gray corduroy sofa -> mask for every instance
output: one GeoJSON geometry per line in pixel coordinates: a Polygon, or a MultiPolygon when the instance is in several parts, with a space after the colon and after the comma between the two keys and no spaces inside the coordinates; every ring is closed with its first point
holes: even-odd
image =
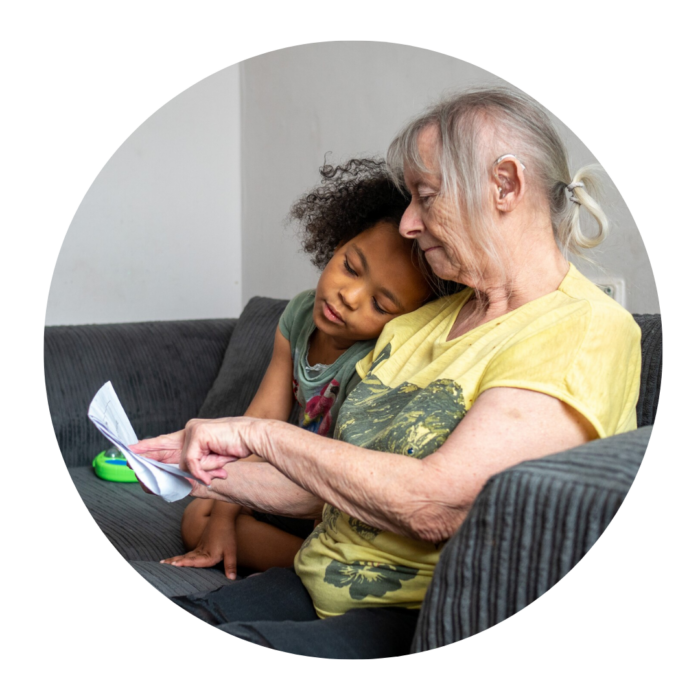
{"type": "MultiPolygon", "coordinates": [[[[180,516],[189,499],[171,504],[145,494],[137,484],[112,483],[98,479],[89,465],[96,454],[109,446],[86,417],[87,406],[100,385],[111,380],[140,438],[180,429],[192,416],[211,417],[242,414],[255,393],[271,355],[275,325],[287,302],[259,297],[250,300],[239,319],[48,327],[45,333],[45,370],[49,405],[55,433],[70,476],[99,527],[131,566],[166,595],[179,595],[231,585],[220,568],[202,569],[168,567],[158,561],[184,551],[179,532],[180,516]]],[[[480,632],[522,609],[562,578],[587,552],[608,525],[628,491],[645,453],[658,402],[661,372],[661,324],[659,315],[635,316],[642,329],[643,367],[637,430],[539,460],[523,463],[490,478],[460,530],[445,547],[421,612],[412,650],[416,652],[441,646],[480,632]]]]}

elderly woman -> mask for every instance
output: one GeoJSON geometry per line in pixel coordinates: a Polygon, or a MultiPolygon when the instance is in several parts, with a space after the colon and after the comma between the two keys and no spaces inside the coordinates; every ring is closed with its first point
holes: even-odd
{"type": "Polygon", "coordinates": [[[408,125],[390,146],[388,160],[398,183],[412,195],[399,229],[404,237],[415,239],[438,277],[467,285],[464,291],[435,301],[387,324],[372,353],[356,366],[363,380],[343,404],[333,441],[281,422],[249,418],[191,421],[183,431],[140,443],[138,450],[180,465],[208,485],[194,484],[193,496],[225,500],[284,515],[310,517],[322,511],[322,520],[296,556],[294,570],[273,569],[202,596],[179,599],[179,604],[234,635],[271,647],[313,656],[372,657],[407,653],[420,607],[444,542],[459,528],[488,477],[510,466],[634,428],[640,373],[640,331],[630,315],[578,272],[565,255],[597,245],[606,236],[607,220],[594,198],[596,181],[592,167],[570,174],[564,146],[544,111],[528,97],[502,88],[468,92],[442,103],[408,125]],[[585,237],[578,222],[583,208],[598,222],[596,236],[585,237]],[[234,461],[255,454],[262,462],[234,461]]]}

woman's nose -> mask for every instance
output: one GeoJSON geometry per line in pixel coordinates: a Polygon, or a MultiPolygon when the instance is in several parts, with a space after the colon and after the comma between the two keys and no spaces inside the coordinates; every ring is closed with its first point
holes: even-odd
{"type": "Polygon", "coordinates": [[[399,225],[399,232],[403,237],[411,239],[417,237],[424,229],[422,220],[413,201],[412,201],[405,211],[399,225]]]}

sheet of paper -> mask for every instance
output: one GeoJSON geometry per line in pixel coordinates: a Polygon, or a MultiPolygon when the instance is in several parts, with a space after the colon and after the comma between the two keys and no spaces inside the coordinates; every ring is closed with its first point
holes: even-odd
{"type": "Polygon", "coordinates": [[[192,487],[187,478],[201,482],[190,475],[186,478],[177,465],[161,463],[130,451],[128,446],[137,442],[137,437],[111,383],[107,382],[96,394],[89,407],[88,416],[102,434],[123,453],[129,465],[134,471],[141,482],[155,494],[170,502],[179,500],[190,494],[192,487]]]}

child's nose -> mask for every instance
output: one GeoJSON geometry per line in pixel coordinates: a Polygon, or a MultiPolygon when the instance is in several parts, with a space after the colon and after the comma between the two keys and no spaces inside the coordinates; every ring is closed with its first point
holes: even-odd
{"type": "Polygon", "coordinates": [[[347,307],[353,310],[359,306],[363,292],[363,285],[358,281],[347,284],[340,292],[341,299],[347,307]]]}

